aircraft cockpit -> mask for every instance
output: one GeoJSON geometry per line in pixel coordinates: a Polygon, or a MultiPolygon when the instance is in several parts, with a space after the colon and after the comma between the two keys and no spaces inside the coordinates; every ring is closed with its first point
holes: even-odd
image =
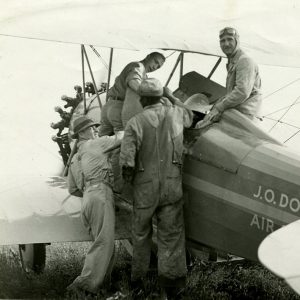
{"type": "Polygon", "coordinates": [[[179,87],[173,94],[186,104],[189,108],[193,110],[194,118],[192,126],[184,130],[184,141],[186,153],[188,157],[204,162],[233,173],[236,173],[244,158],[256,147],[265,143],[272,143],[279,144],[276,140],[263,131],[244,115],[235,109],[231,109],[224,112],[220,121],[216,123],[206,124],[197,128],[196,124],[200,123],[209,111],[216,100],[224,95],[226,91],[224,87],[204,76],[196,72],[191,72],[184,75],[180,80],[179,87]]]}

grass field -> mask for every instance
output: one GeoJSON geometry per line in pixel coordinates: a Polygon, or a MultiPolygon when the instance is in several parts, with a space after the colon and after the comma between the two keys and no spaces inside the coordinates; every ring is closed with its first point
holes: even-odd
{"type": "MultiPolygon", "coordinates": [[[[26,273],[22,271],[17,247],[1,246],[0,251],[0,299],[6,299],[73,299],[74,295],[67,294],[65,289],[80,272],[86,251],[90,243],[55,243],[47,247],[46,271],[39,275],[26,273]]],[[[283,281],[258,264],[247,261],[216,263],[197,259],[189,271],[187,286],[185,290],[186,299],[285,299],[300,299],[283,281]]],[[[130,273],[130,257],[122,246],[118,243],[116,264],[113,273],[113,282],[118,282],[122,293],[114,299],[132,299],[129,287],[130,273]]],[[[158,299],[159,289],[157,285],[155,273],[150,273],[147,279],[146,286],[148,299],[158,299]]],[[[105,290],[100,294],[99,292],[97,299],[105,299],[112,297],[113,293],[105,290]]],[[[76,299],[83,299],[82,295],[78,295],[76,299]]]]}

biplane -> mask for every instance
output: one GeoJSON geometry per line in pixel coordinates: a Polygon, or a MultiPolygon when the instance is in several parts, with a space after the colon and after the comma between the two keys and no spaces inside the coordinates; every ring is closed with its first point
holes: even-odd
{"type": "MultiPolygon", "coordinates": [[[[216,72],[226,60],[220,51],[218,43],[218,30],[227,25],[236,26],[240,31],[242,48],[260,64],[291,67],[300,67],[300,48],[292,39],[296,34],[294,25],[299,10],[289,2],[282,1],[276,9],[267,1],[258,8],[253,5],[228,11],[228,1],[221,0],[213,4],[208,1],[162,1],[151,3],[147,1],[134,1],[132,5],[121,1],[104,2],[88,1],[84,4],[75,1],[71,8],[68,2],[53,2],[46,10],[38,5],[24,12],[16,19],[2,19],[0,34],[2,39],[34,39],[41,43],[60,42],[81,46],[83,93],[85,97],[85,69],[87,64],[96,91],[96,87],[86,49],[90,44],[96,49],[109,48],[109,56],[107,85],[110,86],[114,55],[116,51],[150,51],[154,49],[178,53],[178,57],[166,80],[168,86],[178,67],[177,82],[173,93],[183,101],[195,93],[204,92],[211,94],[211,102],[225,93],[224,86],[213,80],[216,72]],[[194,62],[198,60],[209,59],[210,70],[203,74],[194,70],[194,62]],[[290,14],[291,19],[285,23],[284,35],[280,30],[283,23],[278,22],[283,11],[290,14]],[[268,11],[269,20],[260,14],[268,11]],[[190,56],[194,57],[185,68],[190,56]],[[182,22],[183,15],[190,16],[182,22]],[[251,28],[248,21],[253,21],[251,28]]],[[[300,155],[233,109],[225,112],[221,121],[201,130],[192,129],[186,134],[193,137],[185,156],[184,167],[185,212],[187,245],[190,249],[213,249],[257,261],[257,250],[260,243],[266,236],[281,227],[298,219],[300,215],[300,155]]],[[[40,269],[44,266],[46,244],[65,241],[85,241],[91,239],[80,222],[80,198],[68,195],[65,182],[61,176],[62,158],[54,157],[45,149],[37,149],[29,142],[31,134],[23,131],[10,133],[3,132],[3,148],[1,154],[1,165],[7,168],[1,173],[0,202],[0,245],[19,244],[24,267],[40,269]]],[[[73,116],[85,113],[100,122],[100,109],[107,99],[103,90],[82,100],[74,110],[73,116]]],[[[130,211],[121,199],[116,199],[120,204],[117,213],[117,239],[129,239],[130,227],[123,226],[130,217],[130,211]]],[[[14,115],[22,118],[23,108],[15,107],[20,112],[14,115]]],[[[24,69],[22,74],[28,74],[24,69]]]]}

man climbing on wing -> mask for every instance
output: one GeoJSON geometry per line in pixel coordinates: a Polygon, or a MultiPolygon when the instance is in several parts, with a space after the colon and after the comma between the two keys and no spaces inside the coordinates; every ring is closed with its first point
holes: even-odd
{"type": "Polygon", "coordinates": [[[122,112],[125,101],[131,101],[126,99],[126,91],[129,89],[133,90],[137,95],[140,95],[139,88],[141,81],[147,77],[147,73],[152,72],[160,68],[164,64],[165,60],[164,55],[158,52],[153,52],[148,55],[141,61],[133,62],[127,64],[120,74],[116,78],[114,85],[109,89],[108,94],[108,102],[104,106],[101,112],[101,124],[99,134],[99,136],[106,135],[110,135],[123,130],[125,124],[122,123],[122,112]]]}
{"type": "Polygon", "coordinates": [[[113,174],[109,156],[104,151],[120,143],[122,135],[95,137],[94,128],[97,124],[85,116],[81,116],[74,120],[74,133],[72,137],[78,139],[78,153],[73,157],[68,176],[68,184],[69,192],[76,196],[83,196],[81,215],[84,226],[87,228],[94,241],[89,250],[86,256],[83,268],[81,273],[68,288],[69,291],[78,290],[96,294],[98,290],[103,284],[105,277],[109,278],[113,266],[114,248],[114,241],[115,215],[112,186],[113,186],[113,174]]]}
{"type": "MultiPolygon", "coordinates": [[[[142,80],[147,77],[147,73],[152,72],[160,68],[165,63],[165,57],[160,52],[152,52],[141,61],[128,63],[116,79],[114,85],[108,90],[108,102],[103,107],[101,111],[101,123],[99,131],[99,136],[117,134],[121,131],[123,131],[127,121],[134,115],[143,110],[139,101],[140,95],[139,88],[142,80]]],[[[114,192],[121,193],[123,186],[119,164],[119,148],[112,152],[112,163],[115,180],[114,192]]]]}

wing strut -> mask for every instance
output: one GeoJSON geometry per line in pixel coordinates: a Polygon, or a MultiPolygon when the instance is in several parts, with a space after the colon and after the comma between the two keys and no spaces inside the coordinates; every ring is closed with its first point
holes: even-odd
{"type": "MultiPolygon", "coordinates": [[[[93,74],[90,64],[85,48],[85,47],[82,43],[81,48],[81,52],[82,68],[83,88],[83,92],[84,110],[84,114],[88,113],[87,112],[86,102],[85,87],[85,71],[84,73],[85,59],[86,59],[89,69],[92,80],[99,104],[100,108],[102,108],[102,105],[97,89],[93,74]]],[[[78,140],[76,140],[68,159],[68,160],[64,169],[63,172],[62,176],[67,176],[70,163],[71,163],[72,158],[76,152],[77,150],[77,144],[78,140]]]]}
{"type": "Polygon", "coordinates": [[[184,56],[184,52],[181,52],[180,56],[181,54],[180,61],[180,73],[179,84],[181,79],[181,78],[183,75],[183,68],[184,56]]]}
{"type": "Polygon", "coordinates": [[[222,57],[219,57],[219,58],[215,65],[211,71],[207,78],[210,79],[211,77],[212,76],[219,65],[221,63],[222,57]]]}
{"type": "MultiPolygon", "coordinates": [[[[111,70],[112,66],[113,54],[114,49],[112,48],[111,47],[110,54],[109,66],[108,73],[107,89],[108,92],[110,86],[111,70]]],[[[108,93],[107,91],[106,98],[106,103],[108,99],[108,93]]]]}
{"type": "Polygon", "coordinates": [[[90,64],[86,51],[84,45],[83,48],[84,55],[86,59],[89,69],[92,80],[93,81],[94,89],[95,90],[99,105],[100,109],[102,109],[102,104],[98,93],[97,88],[93,74],[90,64]]]}
{"type": "Polygon", "coordinates": [[[165,86],[169,86],[168,85],[173,76],[178,65],[181,60],[182,56],[181,53],[180,53],[172,70],[166,83],[165,82],[165,86]]]}
{"type": "Polygon", "coordinates": [[[84,63],[84,46],[82,43],[81,48],[81,57],[82,67],[82,71],[83,87],[83,93],[84,109],[84,114],[86,114],[87,113],[86,104],[85,87],[85,80],[84,63]]]}

